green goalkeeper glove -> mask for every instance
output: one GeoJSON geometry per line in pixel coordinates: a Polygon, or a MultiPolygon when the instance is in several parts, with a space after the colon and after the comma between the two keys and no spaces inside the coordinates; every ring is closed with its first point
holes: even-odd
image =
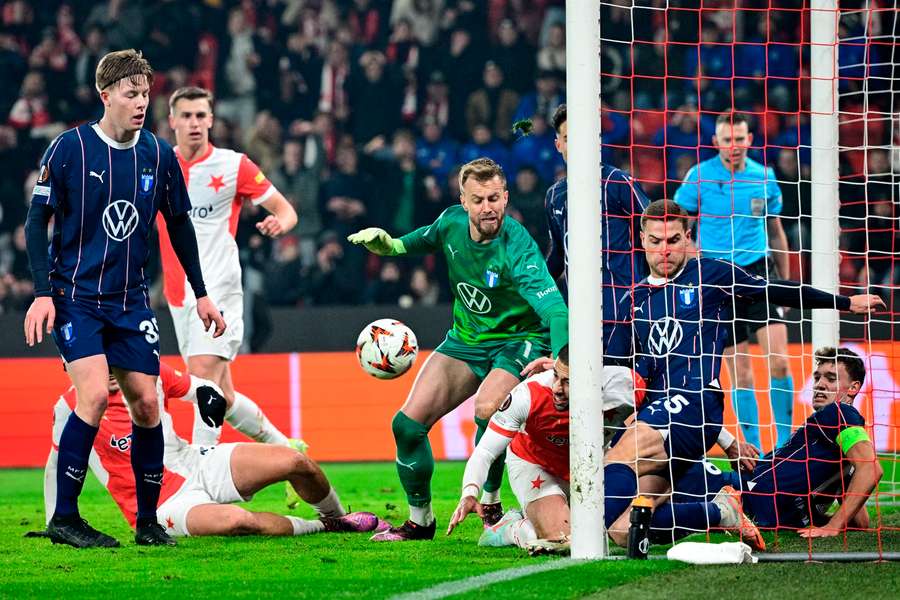
{"type": "Polygon", "coordinates": [[[353,244],[362,245],[372,253],[383,256],[392,256],[405,253],[406,252],[403,242],[398,239],[393,239],[387,232],[380,228],[373,227],[364,229],[354,234],[349,235],[347,239],[353,244]]]}

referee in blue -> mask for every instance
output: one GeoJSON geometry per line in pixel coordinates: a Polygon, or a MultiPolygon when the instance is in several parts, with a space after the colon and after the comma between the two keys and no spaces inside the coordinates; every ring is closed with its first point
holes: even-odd
{"type": "MultiPolygon", "coordinates": [[[[692,166],[673,199],[687,211],[698,215],[698,246],[703,257],[723,259],[734,263],[750,273],[772,280],[789,276],[789,259],[787,239],[779,216],[782,210],[782,195],[771,169],[747,157],[747,152],[753,141],[747,116],[740,113],[725,113],[718,117],[712,143],[718,150],[717,156],[692,166]]],[[[731,342],[725,355],[734,354],[734,361],[726,360],[734,389],[734,408],[746,441],[760,448],[759,421],[748,342],[751,333],[755,332],[763,353],[768,359],[770,378],[770,397],[777,435],[777,446],[785,445],[791,433],[794,386],[787,356],[787,326],[781,321],[782,309],[764,301],[749,304],[739,302],[735,307],[735,319],[731,342]]]]}
{"type": "Polygon", "coordinates": [[[102,119],[66,131],[51,143],[42,160],[26,223],[27,248],[34,282],[35,298],[27,313],[23,329],[28,346],[42,342],[44,332],[52,334],[77,393],[77,403],[62,432],[58,450],[57,502],[47,531],[52,542],[81,547],[117,547],[120,542],[92,528],[79,514],[77,501],[82,488],[92,446],[108,397],[108,377],[113,373],[127,401],[132,418],[131,453],[137,521],[134,541],[141,545],[176,545],[157,521],[156,510],[162,484],[164,443],[156,386],[159,369],[159,329],[149,302],[148,281],[144,271],[150,253],[149,238],[158,211],[164,215],[176,254],[198,299],[197,310],[208,330],[215,325],[214,337],[223,334],[226,323],[205,292],[195,234],[189,216],[191,206],[179,164],[171,146],[142,127],[148,110],[153,71],[148,62],[135,49],[107,53],[96,68],[96,87],[105,110],[102,119]],[[47,229],[51,216],[54,220],[52,239],[48,250],[47,229]]]}

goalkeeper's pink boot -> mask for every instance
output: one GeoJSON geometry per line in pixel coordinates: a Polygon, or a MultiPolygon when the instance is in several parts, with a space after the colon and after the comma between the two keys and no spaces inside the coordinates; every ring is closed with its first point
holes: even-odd
{"type": "Polygon", "coordinates": [[[378,532],[386,530],[390,528],[390,524],[376,516],[375,514],[367,512],[354,512],[338,517],[323,517],[319,519],[325,526],[325,530],[329,532],[345,532],[349,533],[360,532],[378,532]]]}
{"type": "Polygon", "coordinates": [[[758,528],[743,511],[740,500],[740,493],[730,486],[724,486],[717,494],[712,502],[720,509],[721,520],[719,526],[730,532],[738,534],[743,542],[747,543],[752,549],[765,552],[766,544],[758,528]]]}
{"type": "Polygon", "coordinates": [[[436,521],[432,521],[429,527],[419,525],[408,519],[404,524],[398,527],[392,527],[384,531],[377,533],[371,537],[371,541],[384,542],[395,542],[417,540],[433,540],[436,529],[436,521]]]}

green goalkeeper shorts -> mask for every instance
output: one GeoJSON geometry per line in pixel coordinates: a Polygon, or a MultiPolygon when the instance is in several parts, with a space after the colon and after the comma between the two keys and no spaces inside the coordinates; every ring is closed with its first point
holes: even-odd
{"type": "Polygon", "coordinates": [[[498,368],[503,369],[521,379],[521,372],[529,362],[537,358],[551,355],[549,339],[522,339],[487,341],[481,342],[477,345],[466,344],[455,339],[448,334],[444,341],[434,351],[465,362],[470,368],[479,380],[483,380],[491,370],[498,368]]]}

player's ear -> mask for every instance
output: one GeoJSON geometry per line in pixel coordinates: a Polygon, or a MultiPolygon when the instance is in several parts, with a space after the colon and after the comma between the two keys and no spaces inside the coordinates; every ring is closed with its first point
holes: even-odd
{"type": "Polygon", "coordinates": [[[752,146],[753,140],[753,134],[752,132],[748,132],[747,139],[747,146],[752,146]]]}

